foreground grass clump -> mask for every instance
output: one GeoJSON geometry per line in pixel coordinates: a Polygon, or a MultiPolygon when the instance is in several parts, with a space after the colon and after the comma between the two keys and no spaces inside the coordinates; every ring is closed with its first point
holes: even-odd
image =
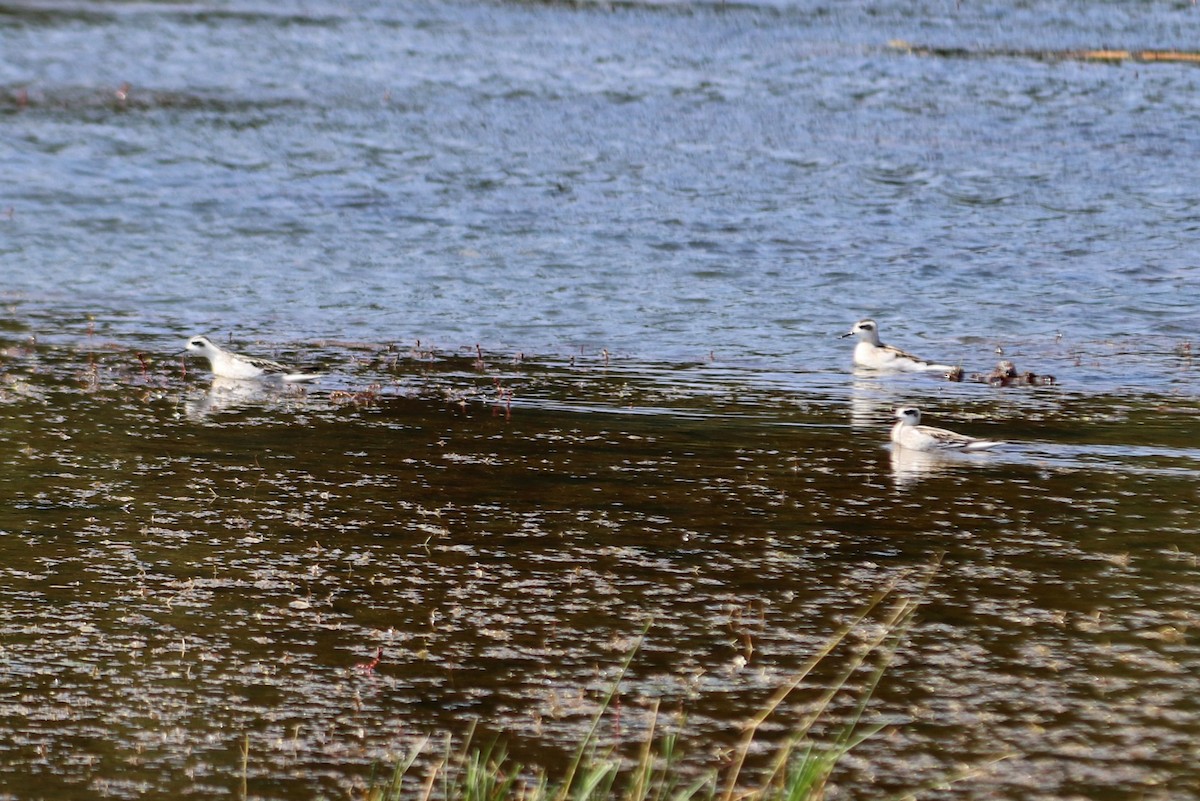
{"type": "MultiPolygon", "coordinates": [[[[598,743],[597,731],[640,644],[632,650],[562,775],[550,776],[544,770],[511,762],[502,744],[474,744],[473,729],[457,749],[447,745],[442,755],[415,767],[429,740],[424,740],[397,764],[386,784],[370,786],[366,801],[511,801],[809,801],[822,798],[829,778],[841,758],[889,723],[864,723],[862,714],[912,621],[921,597],[898,597],[890,584],[844,625],[790,678],[744,726],[742,738],[730,762],[717,769],[681,762],[678,734],[656,734],[657,714],[635,758],[624,758],[598,743]],[[834,650],[856,630],[870,632],[845,660],[835,680],[783,742],[775,747],[767,770],[750,771],[745,761],[763,724],[818,665],[829,661],[834,650]],[[853,710],[831,739],[817,741],[811,734],[837,696],[848,693],[854,695],[853,710]],[[852,690],[848,679],[870,660],[872,666],[866,682],[852,690]],[[868,627],[868,618],[874,614],[880,618],[868,627]]],[[[932,576],[933,570],[924,580],[921,594],[932,576]]]]}

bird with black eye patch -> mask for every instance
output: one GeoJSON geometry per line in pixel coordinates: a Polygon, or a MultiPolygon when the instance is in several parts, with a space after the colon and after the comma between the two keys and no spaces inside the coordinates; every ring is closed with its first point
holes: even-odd
{"type": "Polygon", "coordinates": [[[951,366],[929,362],[893,346],[882,343],[879,336],[878,324],[872,319],[862,319],[856,323],[849,332],[842,334],[841,338],[857,336],[859,340],[854,350],[853,361],[855,366],[882,371],[905,372],[940,372],[947,373],[953,370],[951,366]]]}
{"type": "Polygon", "coordinates": [[[273,380],[291,383],[314,381],[322,374],[300,372],[274,361],[227,351],[214,343],[207,336],[195,336],[188,340],[185,351],[208,360],[214,376],[225,378],[273,380]]]}
{"type": "Polygon", "coordinates": [[[981,439],[957,433],[949,430],[920,424],[921,412],[917,407],[899,407],[894,414],[898,421],[892,426],[890,438],[892,442],[901,447],[916,451],[933,452],[964,452],[988,450],[1004,443],[1002,441],[981,439]]]}

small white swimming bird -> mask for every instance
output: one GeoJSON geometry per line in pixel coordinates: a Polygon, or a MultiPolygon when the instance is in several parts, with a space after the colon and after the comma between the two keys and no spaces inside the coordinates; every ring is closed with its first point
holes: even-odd
{"type": "Polygon", "coordinates": [[[856,366],[883,371],[899,371],[916,372],[933,371],[948,372],[952,370],[952,366],[930,363],[898,348],[880,342],[877,323],[871,319],[863,319],[854,324],[851,330],[840,337],[858,336],[859,341],[854,350],[853,362],[856,366]]]}
{"type": "Polygon", "coordinates": [[[900,407],[894,413],[898,420],[891,429],[891,441],[901,447],[916,451],[979,451],[989,449],[1005,443],[1000,441],[975,438],[944,429],[924,425],[920,425],[921,413],[917,407],[900,407]]]}
{"type": "Polygon", "coordinates": [[[193,353],[208,360],[214,376],[235,379],[272,379],[291,383],[312,381],[320,377],[320,373],[309,373],[299,372],[276,362],[256,357],[236,353],[222,349],[205,336],[195,336],[188,340],[185,351],[193,353]]]}

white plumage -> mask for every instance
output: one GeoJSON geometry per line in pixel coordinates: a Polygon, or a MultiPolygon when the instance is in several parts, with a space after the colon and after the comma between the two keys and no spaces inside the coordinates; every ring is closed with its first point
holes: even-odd
{"type": "Polygon", "coordinates": [[[944,429],[928,426],[920,425],[921,411],[915,407],[901,407],[894,412],[899,421],[891,429],[891,441],[904,448],[919,451],[931,452],[936,451],[979,451],[989,449],[1004,443],[998,441],[975,438],[944,429]]]}
{"type": "Polygon", "coordinates": [[[214,376],[236,379],[272,379],[287,382],[306,382],[319,378],[321,374],[299,372],[273,361],[232,352],[223,349],[204,336],[194,336],[187,342],[186,351],[208,359],[214,376]]]}
{"type": "Polygon", "coordinates": [[[954,369],[950,366],[928,362],[898,348],[882,343],[879,336],[877,323],[871,319],[864,319],[857,322],[843,337],[857,336],[859,341],[855,348],[853,360],[856,366],[883,371],[903,371],[912,372],[935,371],[947,372],[954,369]]]}

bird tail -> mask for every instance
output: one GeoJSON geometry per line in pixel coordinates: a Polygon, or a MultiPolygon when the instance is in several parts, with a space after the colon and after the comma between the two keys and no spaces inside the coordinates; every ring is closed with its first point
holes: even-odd
{"type": "Polygon", "coordinates": [[[324,373],[291,373],[282,376],[282,381],[289,383],[298,383],[315,381],[323,377],[324,373]]]}

